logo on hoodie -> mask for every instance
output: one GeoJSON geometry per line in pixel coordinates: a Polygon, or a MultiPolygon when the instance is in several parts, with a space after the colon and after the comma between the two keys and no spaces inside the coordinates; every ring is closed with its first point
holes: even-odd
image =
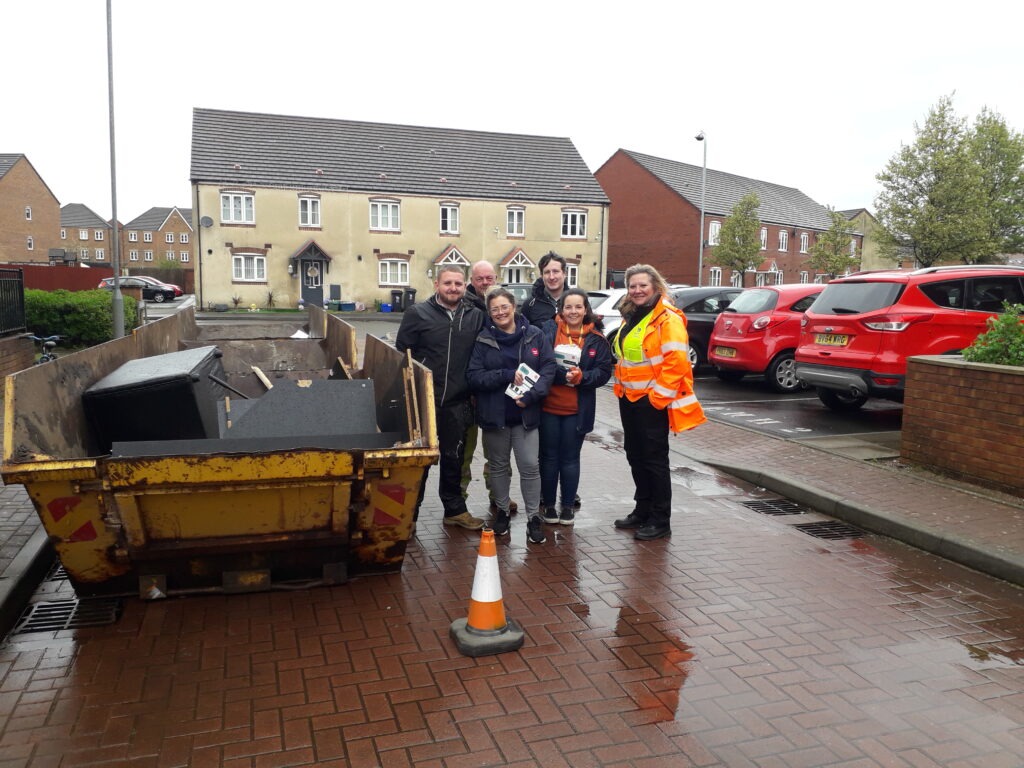
{"type": "Polygon", "coordinates": [[[539,352],[538,348],[533,348],[532,347],[531,352],[535,357],[539,356],[539,352]]]}

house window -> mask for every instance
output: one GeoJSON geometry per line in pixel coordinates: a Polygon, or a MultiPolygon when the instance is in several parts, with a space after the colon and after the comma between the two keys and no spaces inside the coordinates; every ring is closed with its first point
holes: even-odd
{"type": "Polygon", "coordinates": [[[779,234],[779,238],[778,251],[788,251],[788,237],[789,233],[785,230],[780,230],[779,234]]]}
{"type": "Polygon", "coordinates": [[[62,228],[60,231],[60,236],[61,240],[65,240],[66,238],[66,230],[62,228]]]}
{"type": "Polygon", "coordinates": [[[851,239],[850,244],[850,256],[855,257],[857,249],[857,244],[855,239],[851,239]]]}
{"type": "Polygon", "coordinates": [[[370,201],[370,229],[374,230],[393,231],[400,231],[400,204],[397,202],[379,201],[370,201]]]}
{"type": "Polygon", "coordinates": [[[768,232],[767,227],[762,227],[760,231],[760,250],[767,250],[768,232]]]}
{"type": "Polygon", "coordinates": [[[715,246],[720,245],[720,235],[721,223],[717,221],[713,221],[709,223],[708,245],[715,246]]]}
{"type": "Polygon", "coordinates": [[[734,270],[731,274],[730,280],[730,284],[734,287],[742,287],[743,279],[743,275],[739,272],[734,270]]]}
{"type": "Polygon", "coordinates": [[[442,205],[440,208],[440,232],[447,234],[459,234],[459,210],[458,206],[450,205],[442,205]]]}
{"type": "Polygon", "coordinates": [[[240,254],[232,257],[233,267],[233,280],[236,281],[246,282],[265,281],[266,277],[265,269],[266,265],[266,260],[265,256],[240,254]]]}
{"type": "Polygon", "coordinates": [[[182,244],[189,244],[189,233],[180,233],[179,238],[179,242],[182,244]]]}
{"type": "Polygon", "coordinates": [[[809,281],[809,273],[806,271],[801,271],[799,274],[799,282],[802,284],[807,284],[809,281]]]}
{"type": "Polygon", "coordinates": [[[586,238],[586,225],[587,213],[580,211],[563,211],[561,215],[561,236],[567,238],[586,238]]]}
{"type": "Polygon", "coordinates": [[[176,260],[175,252],[172,250],[170,250],[165,252],[165,259],[168,260],[172,260],[170,261],[176,260]]]}
{"type": "Polygon", "coordinates": [[[85,241],[89,239],[89,234],[87,229],[79,229],[79,239],[85,241]]]}
{"type": "Polygon", "coordinates": [[[151,262],[153,261],[153,250],[145,250],[144,253],[144,261],[151,262]]]}
{"type": "Polygon", "coordinates": [[[94,252],[96,260],[105,260],[105,249],[101,248],[96,248],[94,252]]]}
{"type": "Polygon", "coordinates": [[[34,250],[34,238],[31,236],[27,236],[26,242],[27,250],[31,251],[34,250]]]}
{"type": "Polygon", "coordinates": [[[174,243],[174,234],[172,233],[165,233],[165,242],[168,243],[174,243]]]}
{"type": "Polygon", "coordinates": [[[383,260],[379,262],[379,284],[384,285],[407,285],[409,281],[409,265],[407,261],[401,260],[383,260]]]}
{"type": "Polygon", "coordinates": [[[709,271],[709,286],[721,286],[722,271],[720,267],[712,267],[709,271]]]}
{"type": "Polygon", "coordinates": [[[81,248],[79,251],[79,256],[80,260],[87,260],[89,256],[89,248],[81,248]]]}
{"type": "Polygon", "coordinates": [[[805,232],[800,234],[800,253],[807,253],[809,246],[809,234],[805,232]]]}
{"type": "Polygon", "coordinates": [[[254,224],[254,195],[245,193],[221,193],[221,223],[254,224]]]}
{"type": "Polygon", "coordinates": [[[525,208],[509,208],[507,211],[507,236],[522,237],[525,231],[525,208]]]}
{"type": "Polygon", "coordinates": [[[319,227],[321,222],[320,213],[320,199],[312,197],[300,197],[298,202],[299,204],[299,226],[310,227],[319,227]]]}
{"type": "Polygon", "coordinates": [[[130,231],[128,234],[128,242],[138,242],[138,231],[130,231]]]}
{"type": "Polygon", "coordinates": [[[139,250],[129,250],[129,261],[139,261],[139,250]]]}
{"type": "Polygon", "coordinates": [[[755,285],[758,287],[762,287],[766,285],[766,277],[767,273],[759,272],[755,276],[755,285]]]}
{"type": "Polygon", "coordinates": [[[815,276],[814,283],[817,284],[821,284],[825,283],[827,279],[827,275],[823,274],[819,274],[815,276]]]}
{"type": "Polygon", "coordinates": [[[26,206],[25,209],[25,219],[29,221],[33,220],[32,219],[32,210],[31,206],[26,206]]]}
{"type": "Polygon", "coordinates": [[[94,241],[103,241],[104,237],[104,234],[102,230],[94,230],[94,241]]]}
{"type": "Polygon", "coordinates": [[[153,233],[151,232],[144,232],[143,238],[144,242],[152,242],[153,240],[153,233]]]}
{"type": "Polygon", "coordinates": [[[188,262],[190,258],[190,254],[186,251],[182,251],[180,254],[180,262],[184,263],[188,262]]]}
{"type": "Polygon", "coordinates": [[[568,264],[567,267],[567,286],[571,288],[578,286],[578,275],[579,269],[578,265],[568,264]]]}

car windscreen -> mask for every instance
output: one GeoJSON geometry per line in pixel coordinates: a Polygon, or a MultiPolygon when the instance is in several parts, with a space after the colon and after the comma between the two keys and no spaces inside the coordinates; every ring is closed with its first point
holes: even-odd
{"type": "Polygon", "coordinates": [[[904,287],[904,283],[890,282],[864,281],[866,282],[845,282],[828,284],[808,311],[817,314],[836,315],[865,313],[891,306],[899,297],[904,287]]]}
{"type": "Polygon", "coordinates": [[[778,300],[778,292],[767,289],[752,289],[743,292],[732,302],[726,310],[727,312],[748,313],[757,313],[769,311],[775,308],[778,300]]]}

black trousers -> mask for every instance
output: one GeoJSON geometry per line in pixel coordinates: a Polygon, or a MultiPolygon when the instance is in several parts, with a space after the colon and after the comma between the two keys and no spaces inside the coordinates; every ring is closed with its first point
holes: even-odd
{"type": "MultiPolygon", "coordinates": [[[[467,432],[475,417],[471,403],[467,399],[437,407],[435,411],[438,433],[439,453],[439,496],[444,508],[444,517],[460,515],[468,510],[462,494],[462,469],[465,456],[467,432]]],[[[430,468],[424,470],[414,519],[418,518],[419,508],[424,497],[430,468]]]]}
{"type": "Polygon", "coordinates": [[[646,397],[634,402],[622,396],[619,400],[620,415],[624,436],[624,447],[636,489],[634,495],[636,513],[645,524],[659,525],[670,525],[671,507],[671,487],[668,436],[669,432],[667,411],[654,408],[646,397]]]}

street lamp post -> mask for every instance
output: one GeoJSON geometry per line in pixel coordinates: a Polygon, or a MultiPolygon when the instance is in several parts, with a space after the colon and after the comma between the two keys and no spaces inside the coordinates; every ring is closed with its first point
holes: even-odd
{"type": "Polygon", "coordinates": [[[694,138],[703,144],[703,160],[700,215],[699,249],[698,260],[698,274],[697,276],[698,286],[702,286],[703,256],[705,244],[704,238],[705,216],[706,175],[707,165],[707,143],[704,131],[702,129],[694,138]]]}

